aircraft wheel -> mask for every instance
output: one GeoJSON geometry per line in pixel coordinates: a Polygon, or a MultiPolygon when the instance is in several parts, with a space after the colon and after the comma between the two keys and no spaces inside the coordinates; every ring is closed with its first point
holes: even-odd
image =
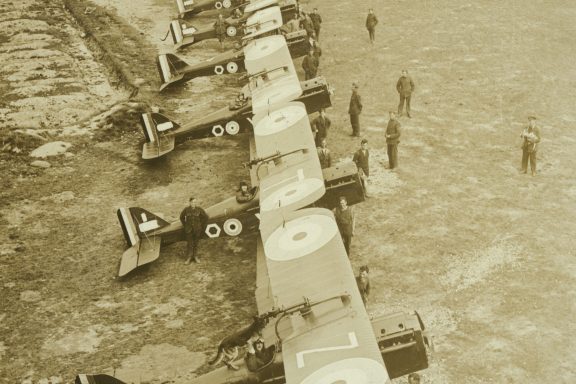
{"type": "Polygon", "coordinates": [[[237,236],[241,233],[243,228],[242,224],[238,219],[233,218],[229,219],[228,219],[224,222],[223,227],[225,233],[230,236],[237,236]]]}
{"type": "Polygon", "coordinates": [[[234,135],[238,134],[240,130],[240,126],[238,122],[234,121],[231,121],[227,123],[225,127],[226,132],[230,135],[234,135]]]}
{"type": "Polygon", "coordinates": [[[235,73],[239,70],[238,65],[236,62],[229,62],[228,64],[227,62],[226,68],[229,74],[230,73],[235,73]]]}
{"type": "Polygon", "coordinates": [[[223,7],[226,8],[230,8],[232,4],[232,1],[230,0],[223,0],[222,3],[223,7]]]}
{"type": "Polygon", "coordinates": [[[224,72],[224,67],[220,65],[218,65],[214,67],[214,70],[215,74],[220,75],[222,75],[224,72]]]}
{"type": "Polygon", "coordinates": [[[217,137],[219,136],[223,136],[225,129],[220,125],[214,125],[212,129],[212,134],[217,137]]]}
{"type": "Polygon", "coordinates": [[[219,1],[215,3],[215,8],[217,9],[221,9],[223,5],[222,2],[219,1]]]}
{"type": "Polygon", "coordinates": [[[227,27],[226,32],[227,36],[229,37],[233,37],[237,35],[237,28],[235,26],[231,25],[227,27]]]}

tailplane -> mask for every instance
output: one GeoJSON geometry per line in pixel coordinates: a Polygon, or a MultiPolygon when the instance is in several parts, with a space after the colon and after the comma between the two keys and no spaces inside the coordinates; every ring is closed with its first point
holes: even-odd
{"type": "Polygon", "coordinates": [[[194,34],[198,31],[195,27],[187,25],[179,20],[173,20],[170,25],[170,33],[174,44],[176,49],[177,50],[185,46],[193,44],[195,40],[194,34]]]}
{"type": "Polygon", "coordinates": [[[171,134],[173,130],[180,128],[179,124],[171,120],[167,117],[159,113],[146,113],[141,115],[140,120],[143,131],[146,141],[143,146],[142,157],[144,159],[153,159],[158,158],[172,151],[175,145],[175,137],[171,134]]]}
{"type": "Polygon", "coordinates": [[[185,16],[187,13],[192,11],[194,7],[194,0],[176,0],[176,4],[178,9],[179,15],[181,17],[185,16]]]}
{"type": "Polygon", "coordinates": [[[160,253],[161,237],[154,235],[154,231],[169,225],[167,221],[148,211],[137,207],[118,209],[117,214],[120,224],[126,240],[130,248],[125,251],[120,262],[119,277],[124,276],[138,267],[149,263],[157,259],[160,253]]]}
{"type": "Polygon", "coordinates": [[[157,58],[157,65],[161,80],[162,84],[161,85],[160,90],[162,90],[171,84],[183,79],[184,75],[180,72],[189,65],[175,55],[171,54],[160,54],[157,58]]]}

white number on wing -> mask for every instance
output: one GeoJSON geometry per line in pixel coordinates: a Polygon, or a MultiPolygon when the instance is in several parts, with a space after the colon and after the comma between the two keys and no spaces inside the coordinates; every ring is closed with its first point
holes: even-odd
{"type": "Polygon", "coordinates": [[[302,368],[305,366],[304,361],[304,355],[306,354],[322,352],[350,349],[358,347],[358,341],[355,332],[349,332],[348,336],[350,344],[338,346],[321,348],[307,350],[299,352],[296,355],[297,364],[298,368],[302,368]]]}

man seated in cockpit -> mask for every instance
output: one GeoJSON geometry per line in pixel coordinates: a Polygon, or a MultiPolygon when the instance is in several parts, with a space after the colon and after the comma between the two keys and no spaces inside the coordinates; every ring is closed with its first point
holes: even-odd
{"type": "Polygon", "coordinates": [[[239,188],[236,195],[236,199],[238,203],[246,203],[254,199],[255,195],[257,191],[257,187],[254,187],[251,189],[248,188],[248,184],[243,181],[239,183],[239,188]]]}
{"type": "Polygon", "coordinates": [[[274,358],[274,354],[275,346],[273,345],[267,348],[265,348],[264,342],[261,338],[257,338],[254,342],[248,341],[247,346],[247,352],[245,358],[246,365],[249,371],[254,372],[265,366],[274,358]]]}

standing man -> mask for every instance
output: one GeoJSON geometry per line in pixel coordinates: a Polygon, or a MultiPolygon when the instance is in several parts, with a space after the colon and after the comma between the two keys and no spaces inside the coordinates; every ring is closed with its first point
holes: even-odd
{"type": "Polygon", "coordinates": [[[401,116],[403,110],[405,100],[406,102],[406,108],[407,116],[411,119],[410,111],[410,107],[411,95],[415,88],[413,80],[408,76],[408,71],[404,69],[402,72],[401,76],[398,80],[396,87],[399,94],[400,100],[398,108],[398,116],[401,116]]]}
{"type": "Polygon", "coordinates": [[[352,132],[351,136],[359,137],[360,133],[360,119],[359,121],[360,116],[363,106],[362,107],[361,97],[358,93],[358,85],[354,82],[352,85],[352,93],[350,101],[349,108],[348,112],[350,116],[350,120],[352,128],[352,132]]]}
{"type": "Polygon", "coordinates": [[[368,273],[369,275],[369,267],[366,265],[360,267],[359,274],[356,278],[357,285],[361,295],[364,304],[366,307],[368,297],[370,293],[370,283],[368,273]]]}
{"type": "Polygon", "coordinates": [[[208,217],[204,209],[198,206],[195,198],[191,197],[189,200],[189,206],[183,209],[180,215],[180,220],[183,226],[184,235],[187,242],[187,258],[184,264],[189,264],[193,259],[197,264],[200,259],[196,256],[197,246],[199,241],[204,231],[208,217]]]}
{"type": "Polygon", "coordinates": [[[397,148],[401,134],[401,126],[399,122],[396,118],[396,115],[394,111],[390,111],[389,114],[390,119],[387,126],[385,135],[387,144],[387,150],[389,161],[389,169],[395,169],[398,165],[398,152],[397,148]]]}
{"type": "Polygon", "coordinates": [[[315,57],[313,49],[310,49],[308,55],[305,56],[303,61],[302,63],[302,67],[305,73],[305,80],[308,80],[313,79],[316,77],[318,68],[318,59],[315,57]]]}
{"type": "Polygon", "coordinates": [[[222,14],[219,14],[217,19],[213,26],[214,26],[215,31],[216,35],[220,43],[220,47],[222,51],[223,48],[223,44],[224,40],[226,37],[226,31],[227,27],[226,22],[222,14]]]}
{"type": "Polygon", "coordinates": [[[316,40],[319,41],[320,30],[321,28],[322,18],[317,12],[317,8],[314,8],[312,13],[309,15],[311,20],[312,20],[313,27],[315,34],[316,40]]]}
{"type": "Polygon", "coordinates": [[[334,216],[342,238],[348,256],[350,256],[350,249],[352,238],[354,234],[355,226],[355,215],[353,209],[347,205],[347,201],[346,197],[342,196],[339,199],[340,206],[333,210],[334,216]]]}
{"type": "Polygon", "coordinates": [[[320,162],[321,168],[323,169],[331,167],[331,154],[330,150],[327,148],[327,142],[325,138],[324,137],[321,141],[321,145],[317,148],[317,151],[320,162]]]}
{"type": "Polygon", "coordinates": [[[370,8],[369,11],[366,21],[366,27],[369,33],[370,42],[374,45],[375,37],[375,28],[378,23],[378,20],[372,8],[370,8]]]}
{"type": "Polygon", "coordinates": [[[327,138],[327,133],[330,128],[331,124],[331,120],[327,117],[324,108],[320,109],[319,114],[311,123],[312,129],[315,135],[315,139],[316,147],[320,147],[323,139],[327,138]]]}
{"type": "Polygon", "coordinates": [[[368,188],[369,166],[369,153],[367,145],[368,141],[364,138],[361,142],[361,148],[354,153],[353,157],[353,161],[356,165],[358,169],[364,191],[365,196],[368,197],[368,188]]]}
{"type": "Polygon", "coordinates": [[[521,132],[521,138],[523,138],[522,151],[523,149],[522,164],[522,173],[526,174],[527,172],[528,162],[530,162],[531,173],[534,177],[536,174],[536,159],[538,147],[538,143],[540,142],[541,138],[540,128],[536,124],[536,117],[530,115],[528,118],[529,125],[521,132]]]}

